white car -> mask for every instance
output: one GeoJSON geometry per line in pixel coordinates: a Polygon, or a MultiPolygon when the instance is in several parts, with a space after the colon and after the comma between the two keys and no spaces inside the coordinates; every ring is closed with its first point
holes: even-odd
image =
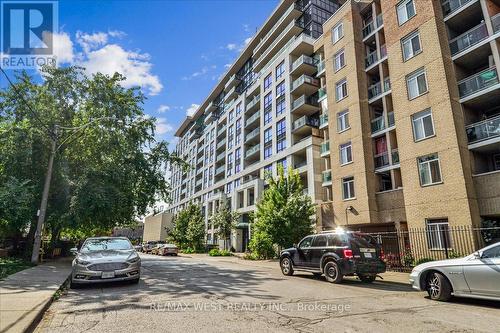
{"type": "Polygon", "coordinates": [[[416,266],[410,274],[410,282],[414,288],[418,290],[427,291],[431,299],[436,300],[445,301],[449,300],[452,296],[486,299],[500,301],[500,241],[463,258],[445,260],[429,262],[416,266]]]}

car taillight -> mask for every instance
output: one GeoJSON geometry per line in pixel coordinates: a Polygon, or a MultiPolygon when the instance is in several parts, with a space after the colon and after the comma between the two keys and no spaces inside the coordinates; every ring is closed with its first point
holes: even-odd
{"type": "Polygon", "coordinates": [[[383,249],[380,249],[380,257],[383,261],[385,259],[385,255],[383,249]]]}
{"type": "Polygon", "coordinates": [[[351,249],[344,249],[343,252],[344,258],[353,258],[353,253],[351,249]]]}

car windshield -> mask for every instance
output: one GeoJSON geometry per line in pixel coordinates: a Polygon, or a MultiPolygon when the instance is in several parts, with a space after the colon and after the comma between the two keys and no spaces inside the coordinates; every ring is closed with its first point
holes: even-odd
{"type": "Polygon", "coordinates": [[[82,247],[81,251],[84,252],[98,251],[107,250],[127,250],[132,249],[131,244],[128,240],[124,239],[91,239],[86,241],[82,247]]]}

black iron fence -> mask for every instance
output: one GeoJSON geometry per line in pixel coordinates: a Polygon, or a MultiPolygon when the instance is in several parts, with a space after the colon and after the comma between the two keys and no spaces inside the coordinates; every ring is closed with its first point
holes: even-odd
{"type": "Polygon", "coordinates": [[[470,254],[486,246],[500,241],[500,227],[482,228],[476,228],[469,226],[449,226],[444,223],[441,224],[437,223],[423,228],[411,228],[406,231],[367,233],[376,239],[383,249],[388,270],[399,271],[410,271],[415,266],[421,263],[429,261],[456,258],[462,257],[470,254]]]}

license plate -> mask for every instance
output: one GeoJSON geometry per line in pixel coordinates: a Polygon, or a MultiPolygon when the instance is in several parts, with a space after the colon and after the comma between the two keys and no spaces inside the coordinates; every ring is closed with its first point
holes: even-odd
{"type": "Polygon", "coordinates": [[[372,254],[368,252],[366,252],[365,254],[364,252],[364,257],[367,258],[372,258],[372,254]]]}
{"type": "Polygon", "coordinates": [[[101,276],[103,279],[108,278],[113,278],[115,277],[115,273],[113,272],[102,272],[102,275],[101,276]]]}

